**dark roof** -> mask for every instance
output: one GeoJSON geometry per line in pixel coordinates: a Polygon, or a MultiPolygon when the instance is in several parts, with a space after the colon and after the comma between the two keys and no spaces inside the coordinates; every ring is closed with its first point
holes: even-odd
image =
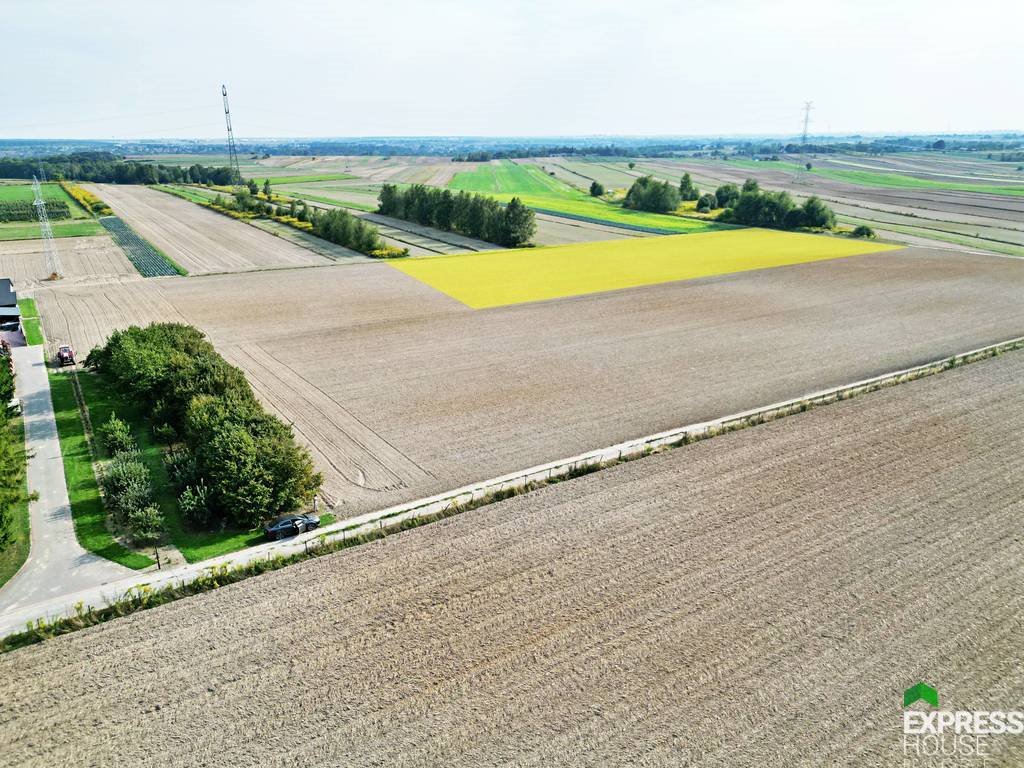
{"type": "Polygon", "coordinates": [[[17,306],[17,295],[13,288],[12,280],[6,278],[0,278],[0,307],[7,306],[17,306]]]}

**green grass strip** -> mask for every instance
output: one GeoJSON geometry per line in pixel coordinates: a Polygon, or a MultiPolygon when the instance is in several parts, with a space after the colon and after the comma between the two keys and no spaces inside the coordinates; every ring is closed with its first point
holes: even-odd
{"type": "MultiPolygon", "coordinates": [[[[56,238],[105,235],[103,228],[97,221],[90,219],[83,219],[79,220],[51,221],[53,234],[56,238]]],[[[39,239],[41,235],[39,223],[0,223],[0,241],[10,241],[39,239]]]]}
{"type": "Polygon", "coordinates": [[[23,318],[22,325],[26,341],[29,346],[45,345],[45,339],[39,318],[23,318]]]}
{"type": "MultiPolygon", "coordinates": [[[[67,485],[75,531],[79,542],[86,550],[132,569],[143,569],[155,563],[150,558],[127,549],[116,541],[106,527],[106,515],[93,467],[92,460],[74,392],[71,374],[48,371],[51,393],[60,442],[67,485]]],[[[92,391],[94,403],[97,399],[97,391],[92,391]]]]}
{"type": "MultiPolygon", "coordinates": [[[[23,498],[13,506],[13,515],[10,527],[11,541],[0,552],[0,588],[15,575],[27,559],[30,548],[30,525],[27,478],[23,478],[21,483],[23,498]]],[[[20,415],[10,419],[6,428],[11,431],[11,438],[16,445],[24,446],[24,423],[20,415]]]]}
{"type": "Polygon", "coordinates": [[[39,316],[38,309],[34,298],[23,298],[18,300],[18,305],[22,318],[38,318],[39,316]]]}
{"type": "Polygon", "coordinates": [[[261,190],[264,181],[269,179],[271,185],[284,184],[294,184],[327,181],[342,180],[348,180],[360,178],[352,174],[340,173],[330,173],[310,175],[266,177],[254,176],[249,177],[261,184],[261,190]]]}

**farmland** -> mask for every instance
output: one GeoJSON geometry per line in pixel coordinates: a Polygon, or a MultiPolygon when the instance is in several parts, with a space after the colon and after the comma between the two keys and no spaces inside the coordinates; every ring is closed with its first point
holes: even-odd
{"type": "Polygon", "coordinates": [[[664,234],[706,231],[715,229],[716,225],[703,221],[626,209],[580,192],[550,176],[536,165],[512,163],[508,160],[479,165],[475,170],[458,173],[448,185],[451,189],[488,194],[504,202],[518,196],[526,205],[539,211],[579,218],[585,221],[606,222],[664,234]]]}
{"type": "MultiPolygon", "coordinates": [[[[57,246],[63,272],[62,279],[69,283],[119,281],[139,279],[138,272],[109,237],[94,236],[77,238],[60,242],[57,246]]],[[[42,240],[25,240],[24,241],[0,242],[0,275],[12,278],[17,286],[22,289],[30,287],[49,277],[42,240]]]]}
{"type": "Polygon", "coordinates": [[[261,231],[245,223],[228,219],[216,213],[159,191],[138,187],[107,185],[89,185],[89,189],[106,201],[114,211],[147,240],[166,254],[190,274],[203,274],[273,268],[331,264],[330,260],[301,247],[261,231]]]}
{"type": "Polygon", "coordinates": [[[1024,324],[1024,275],[1014,260],[917,249],[906,249],[475,311],[386,264],[375,263],[134,282],[131,286],[57,286],[36,292],[48,340],[86,350],[103,340],[112,329],[157,320],[188,322],[204,330],[221,353],[244,370],[262,402],[293,426],[325,476],[324,496],[342,518],[641,435],[767,403],[1019,335],[1024,324]]]}
{"type": "MultiPolygon", "coordinates": [[[[255,739],[263,762],[314,765],[608,765],[789,765],[796,755],[813,755],[813,763],[871,766],[899,764],[899,698],[904,688],[941,670],[944,698],[988,710],[1021,698],[1024,672],[1014,660],[1022,640],[1018,523],[1023,510],[1014,480],[1023,470],[1022,354],[1011,354],[764,426],[620,466],[429,526],[0,657],[0,695],[8,704],[0,732],[13,765],[64,764],[87,752],[94,761],[162,765],[248,762],[255,739]],[[294,729],[293,712],[331,728],[294,729]],[[823,691],[841,703],[841,714],[819,702],[823,691]]],[[[1019,765],[1024,756],[1020,739],[993,740],[992,764],[1019,765]]]]}
{"type": "Polygon", "coordinates": [[[544,249],[520,249],[477,256],[426,260],[402,260],[395,267],[475,309],[571,296],[859,255],[896,249],[892,246],[788,233],[753,229],[686,236],[650,238],[638,242],[610,241],[544,249]]]}

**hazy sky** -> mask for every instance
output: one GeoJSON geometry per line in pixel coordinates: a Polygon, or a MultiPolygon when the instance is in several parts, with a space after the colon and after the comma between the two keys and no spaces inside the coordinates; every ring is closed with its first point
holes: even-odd
{"type": "Polygon", "coordinates": [[[237,137],[411,135],[798,134],[803,101],[814,100],[811,132],[944,132],[1024,128],[1020,78],[1024,71],[1024,4],[1017,0],[823,0],[505,0],[237,1],[1,0],[0,29],[8,75],[0,80],[0,137],[158,138],[222,136],[221,81],[228,85],[237,137]]]}

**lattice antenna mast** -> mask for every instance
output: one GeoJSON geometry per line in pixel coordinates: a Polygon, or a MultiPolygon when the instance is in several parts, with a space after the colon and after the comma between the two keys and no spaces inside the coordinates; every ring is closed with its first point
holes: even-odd
{"type": "Polygon", "coordinates": [[[230,167],[233,177],[233,183],[237,186],[242,185],[242,179],[239,166],[236,146],[233,134],[229,104],[226,85],[222,84],[222,92],[224,109],[228,140],[229,162],[230,167]]]}
{"type": "MultiPolygon", "coordinates": [[[[62,271],[54,240],[51,226],[42,193],[42,188],[38,177],[33,176],[33,189],[35,197],[34,203],[39,221],[48,271],[51,279],[59,279],[62,271]]],[[[42,167],[39,174],[43,174],[42,167]]]]}

